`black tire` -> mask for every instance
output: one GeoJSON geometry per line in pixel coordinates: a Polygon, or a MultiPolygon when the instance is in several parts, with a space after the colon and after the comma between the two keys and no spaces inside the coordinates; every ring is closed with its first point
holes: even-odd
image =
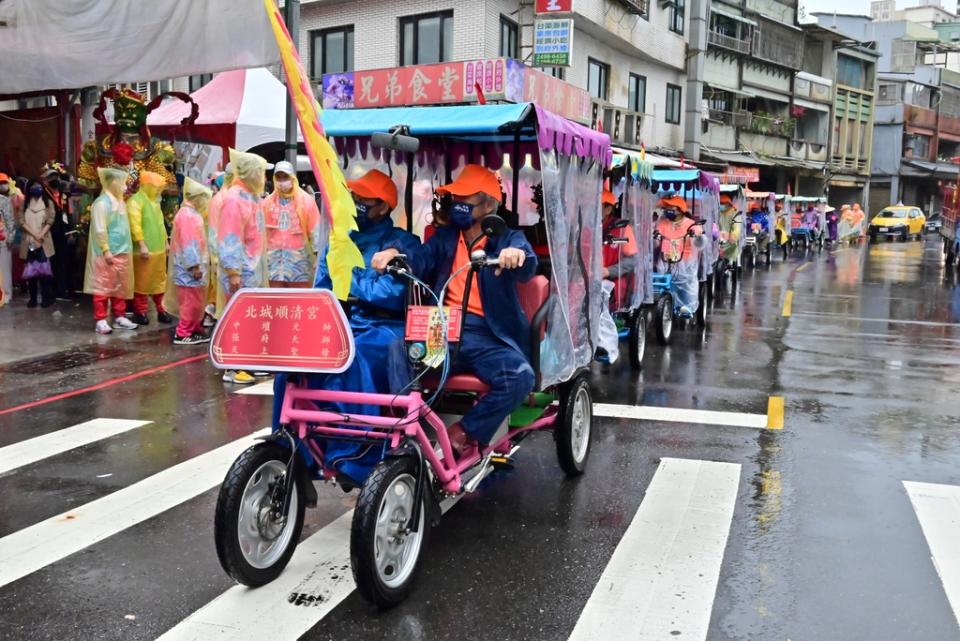
{"type": "Polygon", "coordinates": [[[658,342],[664,346],[669,345],[673,332],[673,302],[671,294],[663,294],[657,301],[654,308],[654,321],[658,342]]]}
{"type": "Polygon", "coordinates": [[[646,314],[644,310],[638,308],[630,317],[630,327],[628,339],[628,350],[629,362],[632,369],[637,370],[642,369],[642,364],[645,351],[646,337],[646,314]]]}
{"type": "MultiPolygon", "coordinates": [[[[282,525],[275,539],[287,539],[284,550],[274,561],[265,567],[256,567],[248,558],[239,539],[241,510],[244,505],[244,493],[266,480],[271,493],[277,485],[282,489],[285,477],[285,471],[290,455],[290,450],[274,442],[261,442],[245,450],[232,465],[220,489],[215,512],[215,542],[217,555],[225,572],[244,586],[257,587],[270,582],[279,576],[289,561],[299,541],[303,525],[306,502],[305,498],[304,477],[300,474],[296,474],[290,510],[294,520],[292,532],[287,532],[288,524],[282,525]],[[275,476],[282,469],[282,476],[275,476]],[[255,486],[248,487],[252,480],[255,486]]],[[[265,514],[269,498],[265,495],[257,518],[270,518],[269,513],[265,514]]],[[[261,536],[264,528],[273,526],[277,521],[263,521],[257,520],[257,530],[261,536]]]]}
{"type": "Polygon", "coordinates": [[[592,426],[592,401],[589,384],[584,376],[579,376],[565,386],[561,394],[557,427],[554,434],[559,465],[569,478],[582,475],[585,470],[591,444],[592,426]]]}
{"type": "Polygon", "coordinates": [[[908,233],[905,231],[903,231],[900,236],[900,242],[907,242],[908,238],[908,233]]]}
{"type": "Polygon", "coordinates": [[[754,250],[750,249],[749,247],[745,247],[741,255],[741,263],[744,269],[753,269],[755,266],[755,254],[754,250]]]}
{"type": "Polygon", "coordinates": [[[731,291],[735,291],[738,283],[740,269],[741,269],[739,261],[733,265],[731,276],[731,291]]]}
{"type": "Polygon", "coordinates": [[[696,314],[696,320],[697,326],[702,327],[706,325],[707,308],[706,293],[706,287],[704,283],[701,283],[699,288],[698,297],[698,306],[696,314]]]}
{"type": "Polygon", "coordinates": [[[765,254],[765,265],[768,267],[772,264],[772,249],[771,244],[772,243],[768,242],[766,247],[765,254]]]}
{"type": "MultiPolygon", "coordinates": [[[[380,609],[400,604],[413,589],[419,565],[419,560],[426,545],[429,532],[427,501],[428,488],[422,492],[419,528],[419,543],[414,543],[413,557],[407,559],[411,565],[402,568],[403,574],[398,585],[390,585],[378,568],[378,543],[377,530],[382,510],[389,509],[384,500],[389,489],[403,487],[405,492],[411,492],[409,510],[413,507],[417,477],[417,462],[413,457],[403,456],[385,459],[376,465],[361,488],[351,526],[350,549],[353,575],[360,595],[380,609]]],[[[401,509],[398,519],[404,515],[401,509]]],[[[410,534],[404,535],[404,543],[410,534]]],[[[389,523],[395,523],[392,517],[389,523]]],[[[399,496],[396,490],[392,493],[399,496]]]]}

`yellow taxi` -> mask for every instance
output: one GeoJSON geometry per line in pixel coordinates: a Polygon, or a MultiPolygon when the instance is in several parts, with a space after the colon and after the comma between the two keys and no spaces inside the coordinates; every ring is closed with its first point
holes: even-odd
{"type": "Polygon", "coordinates": [[[879,237],[890,237],[905,241],[912,237],[922,238],[926,219],[921,209],[913,206],[899,204],[892,206],[886,207],[870,221],[868,232],[871,241],[875,241],[879,237]]]}

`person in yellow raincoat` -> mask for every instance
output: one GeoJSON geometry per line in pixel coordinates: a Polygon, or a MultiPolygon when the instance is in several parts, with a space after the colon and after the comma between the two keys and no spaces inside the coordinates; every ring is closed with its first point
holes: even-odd
{"type": "Polygon", "coordinates": [[[132,261],[133,248],[127,211],[123,198],[127,174],[124,170],[113,168],[99,168],[98,173],[103,190],[91,206],[90,224],[84,285],[84,292],[93,295],[95,331],[101,334],[110,334],[114,327],[131,330],[137,329],[138,325],[125,318],[126,299],[133,297],[134,283],[132,261]],[[107,321],[108,307],[111,303],[114,320],[113,326],[107,321]]]}
{"type": "Polygon", "coordinates": [[[171,323],[175,319],[165,309],[163,303],[167,277],[167,232],[160,203],[161,194],[166,184],[164,176],[148,171],[142,171],[139,177],[139,190],[126,202],[130,226],[131,237],[134,247],[133,269],[135,282],[133,303],[134,313],[132,320],[139,325],[148,325],[149,299],[153,299],[159,323],[171,323]]]}

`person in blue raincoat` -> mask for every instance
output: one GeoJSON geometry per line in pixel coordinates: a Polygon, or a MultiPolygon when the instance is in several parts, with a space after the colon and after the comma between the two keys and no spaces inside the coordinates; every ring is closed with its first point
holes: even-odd
{"type": "MultiPolygon", "coordinates": [[[[471,373],[491,388],[463,417],[448,430],[454,451],[462,452],[471,439],[483,445],[489,444],[501,425],[534,389],[535,375],[530,363],[530,326],[520,302],[517,284],[531,279],[536,274],[537,260],[532,248],[521,232],[510,230],[498,237],[482,238],[481,222],[484,217],[497,212],[503,197],[498,179],[492,171],[479,165],[466,165],[453,183],[438,188],[438,193],[451,195],[452,201],[433,237],[418,250],[408,255],[413,271],[438,293],[450,277],[469,263],[469,243],[479,238],[473,249],[482,249],[488,257],[498,258],[499,266],[478,271],[467,300],[467,314],[463,324],[456,361],[452,363],[451,373],[471,373]]],[[[469,269],[463,269],[447,286],[444,304],[453,307],[462,307],[469,269]]],[[[372,267],[382,270],[400,252],[398,247],[381,252],[373,258],[372,267]]]]}
{"type": "MultiPolygon", "coordinates": [[[[363,255],[366,267],[354,267],[350,292],[351,301],[349,318],[356,348],[356,356],[349,369],[340,374],[310,377],[310,386],[317,389],[364,392],[400,393],[390,387],[390,363],[388,356],[398,343],[402,345],[404,333],[404,310],[406,303],[406,283],[402,278],[369,268],[373,255],[386,247],[398,248],[401,253],[412,254],[420,247],[420,240],[411,233],[395,227],[391,215],[398,202],[397,187],[388,176],[378,170],[371,170],[358,179],[347,183],[356,204],[358,230],[351,232],[351,237],[363,255]]],[[[325,447],[326,462],[361,484],[368,471],[379,459],[379,451],[373,452],[370,447],[348,442],[329,441],[325,447]]],[[[318,288],[333,289],[324,251],[318,260],[314,286],[318,288]]],[[[363,406],[340,404],[338,409],[343,412],[370,415],[380,415],[379,405],[363,406]]],[[[274,424],[278,422],[286,376],[278,376],[275,385],[274,424]]]]}

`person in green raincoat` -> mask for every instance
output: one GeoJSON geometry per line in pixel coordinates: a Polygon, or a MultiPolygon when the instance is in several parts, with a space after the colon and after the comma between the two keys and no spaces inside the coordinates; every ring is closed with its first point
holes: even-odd
{"type": "Polygon", "coordinates": [[[135,284],[133,301],[134,313],[132,320],[139,325],[148,325],[149,299],[153,299],[159,323],[171,323],[175,319],[164,308],[163,302],[167,278],[167,232],[160,203],[160,198],[166,182],[163,176],[144,170],[139,177],[139,189],[127,202],[131,237],[135,250],[133,262],[135,284]]]}

